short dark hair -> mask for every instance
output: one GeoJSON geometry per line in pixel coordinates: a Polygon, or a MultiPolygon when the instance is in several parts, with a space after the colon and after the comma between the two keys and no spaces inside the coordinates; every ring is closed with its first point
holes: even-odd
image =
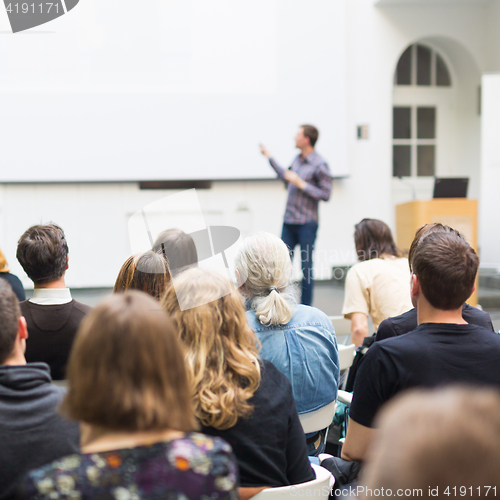
{"type": "Polygon", "coordinates": [[[461,236],[459,232],[449,226],[438,223],[433,223],[429,224],[426,224],[418,228],[416,232],[413,240],[410,246],[408,254],[408,258],[410,270],[412,273],[412,261],[415,250],[421,240],[426,234],[439,233],[452,233],[461,236]]]}
{"type": "Polygon", "coordinates": [[[167,261],[173,277],[185,270],[191,267],[197,266],[198,260],[198,256],[196,246],[194,240],[190,235],[179,229],[168,229],[159,234],[153,246],[153,251],[162,254],[167,261]]]}
{"type": "Polygon", "coordinates": [[[314,147],[317,141],[319,136],[319,132],[317,128],[312,125],[308,124],[305,124],[300,126],[303,130],[303,135],[308,138],[309,138],[310,144],[313,148],[314,147]]]}
{"type": "Polygon", "coordinates": [[[41,285],[60,279],[64,274],[67,264],[68,247],[64,233],[61,227],[55,224],[52,223],[44,225],[36,225],[29,228],[19,239],[16,256],[21,265],[28,276],[36,285],[41,285]]]}
{"type": "Polygon", "coordinates": [[[115,294],[104,300],[85,317],[80,326],[70,355],[67,372],[68,390],[62,409],[72,419],[81,421],[104,430],[129,431],[142,431],[172,429],[189,432],[198,427],[195,417],[191,391],[184,359],[184,351],[173,322],[153,298],[140,291],[130,291],[120,294],[115,294]]]}
{"type": "Polygon", "coordinates": [[[374,258],[379,258],[385,255],[391,255],[397,257],[402,257],[402,253],[396,245],[394,241],[390,228],[382,221],[374,219],[364,219],[355,225],[355,232],[354,237],[356,250],[359,261],[370,260],[374,258]]]}
{"type": "Polygon", "coordinates": [[[9,283],[3,279],[0,279],[0,364],[4,363],[13,352],[19,326],[19,320],[21,313],[19,302],[9,283]]]}
{"type": "Polygon", "coordinates": [[[479,260],[476,253],[459,233],[427,232],[422,237],[414,252],[412,260],[412,268],[420,283],[421,291],[432,307],[441,310],[454,310],[460,308],[472,293],[479,264],[479,260]]]}

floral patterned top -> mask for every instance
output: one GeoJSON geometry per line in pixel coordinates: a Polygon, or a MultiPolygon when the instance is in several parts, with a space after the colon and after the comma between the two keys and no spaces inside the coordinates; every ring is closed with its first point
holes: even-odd
{"type": "Polygon", "coordinates": [[[220,438],[213,438],[197,433],[188,433],[185,437],[165,442],[158,442],[151,445],[105,452],[67,456],[39,469],[32,471],[27,475],[19,498],[23,499],[50,500],[64,499],[79,500],[95,499],[104,500],[127,500],[164,499],[237,500],[238,473],[236,463],[230,446],[220,438]]]}

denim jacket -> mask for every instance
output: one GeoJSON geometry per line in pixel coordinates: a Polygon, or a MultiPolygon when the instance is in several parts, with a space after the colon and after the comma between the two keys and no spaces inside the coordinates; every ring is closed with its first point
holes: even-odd
{"type": "Polygon", "coordinates": [[[303,305],[297,305],[294,315],[286,325],[278,325],[266,326],[261,324],[253,310],[248,310],[246,314],[250,327],[254,330],[262,345],[260,353],[261,358],[271,361],[291,382],[298,413],[306,413],[319,409],[336,400],[339,380],[339,366],[337,342],[333,326],[330,319],[323,312],[316,308],[303,305]]]}

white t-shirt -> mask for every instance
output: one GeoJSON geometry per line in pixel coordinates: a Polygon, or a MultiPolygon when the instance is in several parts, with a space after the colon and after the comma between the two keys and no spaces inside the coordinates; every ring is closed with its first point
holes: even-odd
{"type": "Polygon", "coordinates": [[[410,298],[410,273],[407,259],[390,256],[381,257],[361,262],[353,266],[348,272],[346,278],[344,303],[342,313],[346,319],[350,319],[352,314],[358,312],[371,316],[375,331],[384,319],[402,314],[413,307],[410,298]]]}

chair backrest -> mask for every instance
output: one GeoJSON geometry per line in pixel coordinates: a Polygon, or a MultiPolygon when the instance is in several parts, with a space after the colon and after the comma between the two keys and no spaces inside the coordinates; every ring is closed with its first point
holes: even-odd
{"type": "Polygon", "coordinates": [[[315,480],[295,485],[271,488],[264,489],[253,497],[252,500],[283,500],[291,498],[301,497],[328,498],[329,492],[333,490],[335,479],[328,470],[318,465],[311,464],[316,476],[315,480]],[[303,490],[301,494],[299,490],[303,490]]]}
{"type": "Polygon", "coordinates": [[[339,365],[340,370],[344,370],[350,368],[353,363],[355,355],[355,344],[351,344],[346,346],[342,345],[338,345],[339,365]]]}
{"type": "Polygon", "coordinates": [[[64,380],[53,380],[52,383],[54,385],[63,387],[67,387],[68,385],[68,383],[66,379],[64,380]]]}
{"type": "Polygon", "coordinates": [[[306,413],[300,414],[299,417],[301,423],[305,434],[309,433],[316,432],[329,427],[333,420],[335,413],[336,407],[336,403],[335,401],[320,409],[306,413]]]}
{"type": "Polygon", "coordinates": [[[329,318],[332,322],[337,336],[350,335],[351,331],[351,320],[346,319],[342,316],[329,316],[329,318]]]}

